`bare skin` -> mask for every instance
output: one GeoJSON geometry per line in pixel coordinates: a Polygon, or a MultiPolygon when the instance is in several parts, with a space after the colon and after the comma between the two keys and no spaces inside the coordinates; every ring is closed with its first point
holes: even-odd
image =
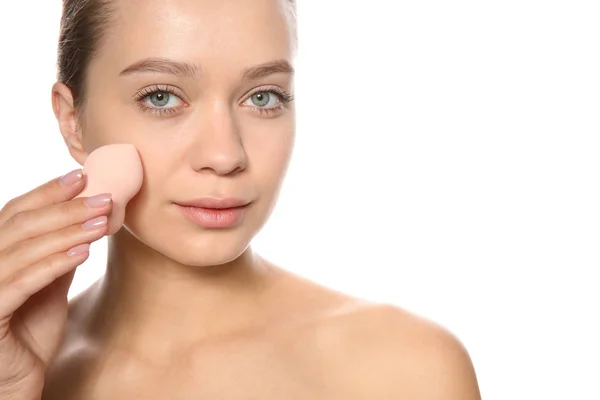
{"type": "MultiPolygon", "coordinates": [[[[372,303],[325,288],[264,262],[277,270],[271,287],[264,292],[264,308],[253,314],[257,322],[236,330],[202,337],[186,345],[160,343],[149,349],[134,349],[115,343],[103,342],[88,331],[98,322],[93,306],[98,287],[92,287],[71,302],[69,323],[61,351],[48,373],[43,399],[162,399],[167,398],[232,399],[363,399],[367,398],[454,399],[480,399],[475,375],[468,355],[458,340],[443,328],[393,305],[372,303]]],[[[112,323],[109,316],[105,323],[112,323]]]]}
{"type": "Polygon", "coordinates": [[[139,151],[144,168],[144,185],[128,206],[124,227],[110,238],[106,276],[71,301],[63,340],[47,371],[42,399],[319,399],[480,399],[470,358],[458,340],[442,328],[395,306],[366,301],[322,286],[291,273],[254,253],[249,243],[267,221],[273,209],[291,157],[295,133],[294,101],[281,108],[273,86],[293,95],[293,74],[278,72],[250,80],[240,80],[246,67],[282,59],[293,65],[295,50],[291,16],[283,0],[253,0],[251,8],[245,0],[145,0],[116,0],[117,18],[105,36],[102,51],[88,68],[88,101],[80,130],[77,126],[70,90],[61,82],[53,86],[53,108],[71,156],[83,166],[86,156],[99,146],[114,143],[133,143],[139,151]],[[229,230],[203,229],[182,217],[172,203],[202,196],[240,197],[253,203],[242,224],[229,230]],[[119,75],[125,68],[147,57],[161,57],[200,64],[202,72],[195,77],[182,77],[159,71],[119,75]],[[175,88],[167,104],[159,106],[150,96],[134,104],[131,96],[154,86],[175,88]],[[270,92],[269,106],[257,105],[251,94],[270,92]],[[256,108],[274,108],[269,114],[261,114],[256,108]],[[159,108],[175,110],[168,114],[157,114],[159,108]],[[140,102],[155,113],[140,110],[140,102]]]}

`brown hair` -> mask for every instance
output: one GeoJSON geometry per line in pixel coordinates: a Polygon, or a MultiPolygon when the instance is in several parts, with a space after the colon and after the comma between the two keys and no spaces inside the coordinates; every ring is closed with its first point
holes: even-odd
{"type": "MultiPolygon", "coordinates": [[[[100,51],[103,34],[111,22],[115,11],[110,0],[63,0],[63,8],[60,26],[57,65],[57,80],[69,87],[72,93],[77,122],[79,127],[85,106],[86,93],[85,82],[87,68],[93,57],[100,51]]],[[[285,0],[292,15],[294,41],[296,41],[296,0],[285,0]]]]}
{"type": "Polygon", "coordinates": [[[111,0],[64,0],[59,35],[57,65],[57,80],[69,87],[72,93],[78,124],[80,123],[86,97],[85,82],[87,68],[90,62],[99,50],[103,33],[110,23],[114,10],[111,6],[111,0]]]}

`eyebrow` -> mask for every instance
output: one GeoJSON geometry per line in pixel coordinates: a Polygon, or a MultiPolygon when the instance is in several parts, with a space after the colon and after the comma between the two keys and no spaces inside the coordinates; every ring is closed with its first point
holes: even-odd
{"type": "MultiPolygon", "coordinates": [[[[154,57],[144,59],[129,66],[119,73],[119,76],[123,76],[141,73],[150,72],[171,74],[178,77],[198,79],[202,73],[202,69],[198,64],[182,61],[177,61],[165,58],[158,58],[154,57]]],[[[241,75],[242,81],[249,81],[254,80],[277,73],[288,74],[293,76],[295,71],[290,62],[284,59],[280,59],[245,68],[241,75]]]]}

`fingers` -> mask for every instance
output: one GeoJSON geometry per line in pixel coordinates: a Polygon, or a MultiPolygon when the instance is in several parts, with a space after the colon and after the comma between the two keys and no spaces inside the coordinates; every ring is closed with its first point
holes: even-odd
{"type": "Polygon", "coordinates": [[[27,266],[41,262],[53,254],[66,252],[77,246],[88,244],[103,237],[108,231],[107,221],[108,219],[106,215],[101,215],[90,220],[80,223],[58,230],[54,231],[19,242],[4,250],[0,251],[0,282],[8,277],[19,273],[19,271],[27,268],[27,266]]]}
{"type": "Polygon", "coordinates": [[[54,231],[57,231],[75,224],[79,224],[91,219],[104,215],[108,215],[112,210],[112,202],[110,198],[102,195],[98,195],[90,198],[78,198],[60,203],[36,209],[20,211],[13,215],[0,226],[0,252],[28,239],[41,236],[54,231]]]}
{"type": "Polygon", "coordinates": [[[10,200],[0,211],[0,226],[16,213],[36,209],[66,201],[73,198],[83,189],[85,178],[81,169],[77,169],[59,178],[55,178],[43,184],[28,192],[10,200]]]}
{"type": "Polygon", "coordinates": [[[90,243],[106,235],[108,231],[108,218],[113,206],[110,194],[99,195],[85,198],[73,198],[83,189],[85,179],[80,170],[76,170],[60,178],[56,178],[8,202],[0,211],[0,320],[8,317],[22,306],[29,298],[74,269],[88,258],[90,243]]]}
{"type": "Polygon", "coordinates": [[[82,246],[83,250],[79,255],[71,256],[65,252],[54,254],[34,264],[20,270],[8,278],[0,281],[0,318],[10,315],[20,308],[30,297],[52,283],[55,280],[66,274],[74,269],[88,258],[89,254],[89,246],[82,246]]]}

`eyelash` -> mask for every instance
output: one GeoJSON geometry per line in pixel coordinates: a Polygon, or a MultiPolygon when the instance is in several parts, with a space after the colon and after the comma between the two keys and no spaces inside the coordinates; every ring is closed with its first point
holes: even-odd
{"type": "MultiPolygon", "coordinates": [[[[156,93],[167,93],[172,94],[180,98],[170,86],[166,85],[162,87],[160,85],[156,85],[149,88],[145,88],[134,96],[135,102],[141,111],[159,115],[168,115],[181,111],[179,110],[184,107],[165,108],[151,107],[145,105],[145,99],[150,96],[156,93]]],[[[256,107],[250,107],[254,110],[258,110],[260,115],[272,115],[289,106],[290,102],[294,101],[294,96],[275,86],[265,88],[261,88],[251,93],[248,97],[249,98],[258,93],[275,93],[279,98],[280,102],[279,106],[270,108],[256,107]]]]}

